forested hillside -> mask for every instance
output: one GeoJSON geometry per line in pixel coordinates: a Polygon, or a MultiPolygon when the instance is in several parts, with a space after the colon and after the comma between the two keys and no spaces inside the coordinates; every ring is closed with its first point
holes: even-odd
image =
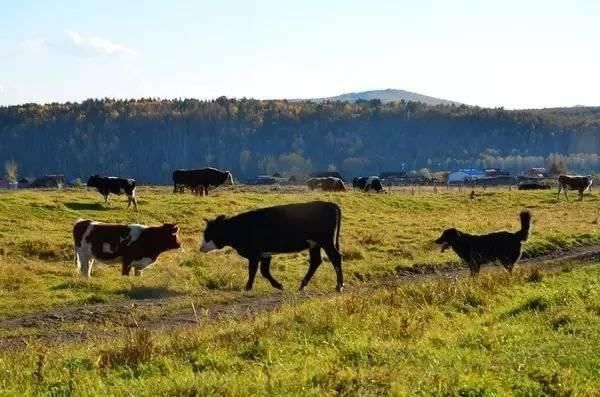
{"type": "Polygon", "coordinates": [[[238,178],[278,171],[289,175],[330,168],[335,168],[347,176],[393,170],[428,168],[434,170],[447,170],[462,166],[498,166],[516,172],[532,166],[543,166],[553,152],[569,156],[564,159],[570,170],[582,172],[600,170],[600,108],[581,108],[517,111],[459,106],[430,106],[415,102],[395,102],[382,104],[379,100],[350,102],[326,102],[322,103],[221,98],[213,101],[183,100],[89,100],[82,103],[13,106],[0,108],[0,159],[2,163],[13,160],[19,165],[19,176],[32,176],[47,173],[65,173],[68,178],[85,177],[93,173],[133,176],[146,183],[169,183],[173,169],[209,166],[231,169],[238,178]]]}

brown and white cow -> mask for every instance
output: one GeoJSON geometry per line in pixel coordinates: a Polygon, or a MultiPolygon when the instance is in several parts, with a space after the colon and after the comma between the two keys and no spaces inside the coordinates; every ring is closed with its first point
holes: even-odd
{"type": "Polygon", "coordinates": [[[136,224],[123,225],[117,224],[110,224],[88,220],[78,220],[73,227],[73,233],[75,248],[75,264],[82,275],[90,277],[94,260],[104,263],[111,263],[120,262],[122,266],[122,275],[129,275],[132,266],[136,276],[140,276],[143,270],[156,262],[158,256],[163,252],[181,247],[181,241],[179,235],[179,226],[175,224],[163,224],[162,226],[152,227],[136,224]]]}
{"type": "Polygon", "coordinates": [[[560,200],[560,194],[562,190],[568,202],[567,190],[577,190],[579,193],[580,200],[583,200],[583,193],[587,190],[591,190],[593,179],[592,175],[584,176],[578,176],[560,175],[558,179],[559,185],[557,200],[560,200]]]}

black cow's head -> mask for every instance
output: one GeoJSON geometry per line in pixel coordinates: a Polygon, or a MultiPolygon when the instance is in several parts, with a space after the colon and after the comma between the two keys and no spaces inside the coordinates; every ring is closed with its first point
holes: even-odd
{"type": "Polygon", "coordinates": [[[225,222],[226,218],[225,215],[219,215],[216,219],[212,220],[205,219],[207,223],[204,233],[203,239],[199,247],[200,251],[204,252],[208,252],[216,249],[220,249],[224,247],[226,239],[225,222]]]}
{"type": "Polygon", "coordinates": [[[454,245],[460,236],[460,232],[455,228],[451,228],[445,230],[439,238],[434,241],[437,245],[438,244],[442,245],[441,252],[443,252],[450,247],[454,245]]]}
{"type": "Polygon", "coordinates": [[[90,176],[87,182],[87,186],[90,187],[98,187],[99,183],[100,177],[97,173],[96,175],[90,176]]]}

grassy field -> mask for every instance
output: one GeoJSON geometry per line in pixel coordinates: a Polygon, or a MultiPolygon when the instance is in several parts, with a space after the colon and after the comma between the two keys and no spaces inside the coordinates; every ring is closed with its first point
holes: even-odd
{"type": "MultiPolygon", "coordinates": [[[[378,281],[408,267],[431,266],[442,268],[458,260],[451,251],[442,254],[432,242],[444,228],[453,226],[473,233],[518,228],[518,212],[526,207],[534,213],[534,231],[524,250],[529,257],[582,245],[600,245],[599,198],[588,194],[582,202],[556,202],[555,191],[524,192],[488,189],[471,200],[467,191],[400,191],[384,194],[306,192],[298,188],[234,188],[219,190],[207,198],[171,194],[170,188],[139,188],[139,211],[127,210],[125,198],[113,198],[113,206],[104,206],[98,193],[84,190],[7,192],[0,194],[0,321],[45,311],[87,305],[143,302],[151,298],[164,299],[164,304],[143,315],[158,318],[192,303],[199,308],[277,294],[259,275],[253,292],[242,292],[247,276],[247,263],[230,249],[207,254],[196,252],[204,219],[277,204],[321,199],[337,202],[344,212],[341,238],[346,284],[355,288],[339,296],[332,294],[300,302],[288,291],[282,308],[252,317],[221,319],[200,327],[149,330],[101,325],[118,331],[109,339],[66,341],[49,346],[33,341],[24,348],[0,353],[0,394],[91,394],[114,395],[292,394],[505,395],[550,395],[593,394],[599,382],[600,317],[599,296],[600,271],[591,266],[553,275],[525,272],[511,279],[500,271],[477,280],[429,281],[407,285],[372,288],[378,281]],[[78,217],[110,222],[155,224],[179,221],[185,252],[170,251],[141,277],[120,277],[119,266],[96,265],[89,281],[75,274],[71,229],[78,217]]],[[[272,273],[293,293],[307,270],[307,253],[274,257],[272,273]]],[[[327,263],[320,268],[308,288],[313,291],[333,291],[334,271],[327,263]]],[[[42,336],[49,331],[40,326],[0,330],[0,337],[42,336]]],[[[64,322],[61,328],[79,330],[97,325],[64,322]]]]}

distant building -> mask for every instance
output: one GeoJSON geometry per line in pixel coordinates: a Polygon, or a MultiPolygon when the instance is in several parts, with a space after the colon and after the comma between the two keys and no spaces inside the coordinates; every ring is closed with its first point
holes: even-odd
{"type": "Polygon", "coordinates": [[[451,184],[467,183],[472,182],[485,177],[486,175],[484,171],[479,169],[471,168],[464,169],[459,169],[458,171],[450,173],[448,176],[448,183],[451,184]]]}

